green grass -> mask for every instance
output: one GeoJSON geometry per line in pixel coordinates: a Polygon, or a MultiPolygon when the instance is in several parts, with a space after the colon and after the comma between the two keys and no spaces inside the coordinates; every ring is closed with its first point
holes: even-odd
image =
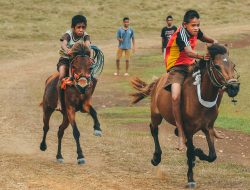
{"type": "Polygon", "coordinates": [[[101,110],[100,110],[99,114],[108,121],[111,125],[116,126],[126,125],[133,124],[147,123],[150,121],[149,112],[149,107],[145,106],[135,107],[136,106],[130,107],[121,107],[117,106],[115,107],[108,108],[101,110]]]}
{"type": "Polygon", "coordinates": [[[109,1],[95,0],[89,1],[85,0],[81,1],[65,0],[60,1],[56,0],[51,1],[47,0],[13,0],[11,1],[0,1],[0,31],[8,31],[1,34],[0,39],[17,40],[52,40],[59,39],[60,35],[70,26],[71,17],[76,14],[83,14],[87,16],[88,20],[88,31],[96,39],[102,39],[113,38],[116,31],[120,24],[123,17],[128,15],[131,19],[131,24],[138,34],[150,33],[159,31],[164,23],[165,17],[169,14],[173,14],[176,24],[180,24],[182,20],[184,12],[189,8],[197,9],[201,15],[203,26],[233,23],[242,24],[248,24],[247,18],[250,14],[247,8],[249,5],[249,1],[229,1],[223,0],[219,1],[213,0],[208,0],[200,1],[196,0],[187,2],[183,0],[164,2],[160,0],[151,1],[147,0],[136,0],[138,1],[129,0],[124,4],[122,0],[109,1]]]}
{"type": "Polygon", "coordinates": [[[220,113],[218,120],[217,118],[216,125],[218,125],[220,127],[228,129],[232,129],[232,130],[244,132],[250,134],[250,129],[249,124],[250,122],[250,118],[237,117],[231,116],[233,115],[228,116],[224,116],[223,112],[221,115],[220,113]]]}

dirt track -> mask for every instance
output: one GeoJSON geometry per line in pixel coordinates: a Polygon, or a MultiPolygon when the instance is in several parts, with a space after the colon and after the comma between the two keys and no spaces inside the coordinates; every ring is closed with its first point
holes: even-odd
{"type": "MultiPolygon", "coordinates": [[[[72,136],[71,127],[67,130],[63,140],[63,153],[65,160],[65,164],[60,164],[56,163],[55,158],[57,143],[56,133],[60,120],[60,116],[58,113],[53,116],[51,123],[51,128],[48,135],[48,150],[44,152],[39,151],[39,145],[42,134],[42,110],[37,106],[42,96],[43,82],[50,72],[54,70],[55,66],[45,63],[56,63],[57,57],[54,52],[49,54],[39,54],[34,57],[29,57],[25,59],[14,60],[8,60],[0,64],[1,72],[0,95],[0,168],[0,189],[179,189],[183,187],[186,181],[186,177],[185,156],[175,151],[174,146],[171,142],[176,140],[173,134],[173,129],[165,124],[161,128],[160,133],[161,141],[169,145],[163,146],[164,152],[163,159],[177,155],[177,157],[183,157],[183,162],[176,164],[176,171],[171,168],[166,168],[166,162],[154,169],[149,162],[152,155],[152,140],[149,135],[140,137],[131,138],[126,136],[128,130],[133,130],[139,132],[147,130],[146,124],[130,125],[129,127],[113,128],[109,128],[109,123],[107,118],[100,118],[104,132],[104,136],[98,139],[92,135],[92,123],[89,117],[80,115],[77,117],[84,117],[84,123],[79,124],[81,135],[81,143],[88,163],[81,167],[76,164],[75,142],[72,136]],[[137,146],[143,146],[143,142],[146,146],[140,151],[137,146]],[[180,179],[175,180],[178,176],[180,179]]],[[[227,137],[223,140],[216,141],[218,157],[217,163],[229,162],[233,164],[241,165],[245,167],[247,171],[250,171],[250,148],[249,146],[250,136],[241,133],[222,130],[227,137]]],[[[102,101],[107,101],[111,97],[104,93],[105,86],[114,79],[104,73],[95,94],[96,107],[101,109],[102,101]]],[[[215,189],[249,189],[250,187],[242,187],[239,178],[236,184],[224,184],[219,180],[217,184],[210,184],[215,189]]],[[[114,45],[102,45],[106,55],[108,57],[107,62],[114,60],[112,56],[114,45]]],[[[199,146],[206,148],[206,143],[202,134],[198,134],[195,139],[195,143],[199,146]]],[[[201,189],[205,189],[209,183],[209,179],[203,181],[202,177],[196,176],[200,183],[201,189]]],[[[118,98],[119,94],[112,98],[112,105],[123,104],[124,99],[118,98]]],[[[197,167],[201,167],[201,162],[198,162],[197,167]]]]}

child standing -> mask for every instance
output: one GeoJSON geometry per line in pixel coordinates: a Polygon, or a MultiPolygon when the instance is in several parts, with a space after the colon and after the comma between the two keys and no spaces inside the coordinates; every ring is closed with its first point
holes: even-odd
{"type": "Polygon", "coordinates": [[[126,64],[126,70],[124,76],[129,76],[128,70],[129,68],[129,64],[131,52],[131,39],[132,41],[133,47],[133,52],[135,52],[135,43],[134,32],[132,28],[128,26],[130,25],[129,19],[130,18],[126,17],[124,18],[123,19],[123,27],[119,28],[116,35],[119,43],[117,53],[116,63],[116,67],[117,71],[113,74],[116,76],[117,76],[121,73],[119,73],[120,69],[120,60],[124,51],[125,54],[126,64]]]}

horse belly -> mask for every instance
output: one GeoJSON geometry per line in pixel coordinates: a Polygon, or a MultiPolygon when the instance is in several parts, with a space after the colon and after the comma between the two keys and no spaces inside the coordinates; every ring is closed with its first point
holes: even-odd
{"type": "Polygon", "coordinates": [[[43,103],[52,108],[53,110],[56,107],[57,103],[57,99],[58,95],[57,92],[58,76],[56,76],[56,77],[50,80],[46,85],[43,99],[43,103]]]}

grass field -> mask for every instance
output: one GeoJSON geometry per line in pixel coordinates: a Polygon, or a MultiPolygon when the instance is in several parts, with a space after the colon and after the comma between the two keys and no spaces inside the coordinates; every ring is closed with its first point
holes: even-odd
{"type": "MultiPolygon", "coordinates": [[[[0,34],[1,45],[0,70],[2,71],[0,89],[0,189],[40,189],[51,189],[55,190],[70,189],[126,189],[183,189],[186,182],[186,157],[184,153],[180,153],[175,150],[176,139],[173,133],[173,127],[163,122],[159,134],[163,152],[162,163],[157,167],[153,167],[150,163],[153,151],[153,141],[148,128],[150,112],[148,98],[134,106],[130,106],[130,99],[128,94],[133,91],[129,83],[130,78],[120,77],[114,78],[116,42],[115,33],[124,16],[129,16],[136,33],[137,51],[133,54],[130,72],[131,76],[138,76],[148,83],[165,72],[160,49],[160,30],[164,25],[164,19],[169,13],[174,15],[176,26],[180,24],[184,11],[190,8],[197,9],[201,15],[203,31],[212,36],[230,45],[230,56],[234,61],[240,74],[241,89],[237,98],[238,102],[235,107],[225,93],[216,125],[227,137],[223,140],[216,140],[216,146],[218,157],[217,161],[213,164],[198,161],[194,171],[196,180],[198,185],[197,189],[250,189],[250,154],[249,150],[250,132],[250,100],[249,70],[248,60],[250,49],[249,1],[224,0],[184,1],[179,0],[171,1],[127,0],[125,4],[122,0],[105,1],[97,0],[86,1],[58,0],[51,1],[45,0],[14,0],[6,1],[0,0],[0,34]],[[88,32],[91,36],[93,43],[98,45],[105,53],[105,68],[99,80],[93,99],[93,104],[97,109],[103,131],[103,138],[97,138],[92,135],[92,120],[87,114],[77,114],[77,122],[81,135],[81,144],[87,160],[87,164],[81,167],[76,164],[76,150],[71,128],[67,129],[63,141],[63,148],[62,152],[66,162],[61,165],[55,162],[55,158],[57,146],[57,130],[61,120],[60,114],[56,113],[52,117],[50,130],[48,134],[48,150],[43,153],[38,149],[42,134],[42,111],[38,104],[41,100],[43,93],[45,79],[56,70],[55,66],[58,60],[59,38],[69,28],[71,17],[77,13],[85,14],[88,19],[88,32]]],[[[197,146],[207,150],[207,146],[203,134],[197,134],[194,141],[197,146]]],[[[199,51],[204,52],[203,45],[199,45],[199,51]]]]}

